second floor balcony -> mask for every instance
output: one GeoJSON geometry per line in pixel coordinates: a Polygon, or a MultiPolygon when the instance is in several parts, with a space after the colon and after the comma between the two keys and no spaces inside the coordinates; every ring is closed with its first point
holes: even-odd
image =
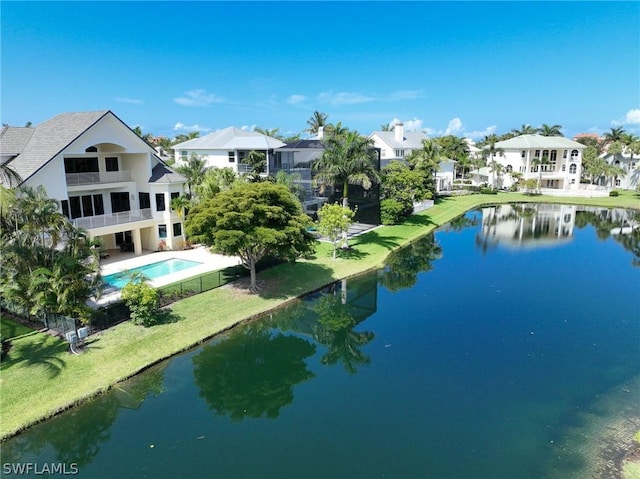
{"type": "Polygon", "coordinates": [[[123,182],[127,182],[132,181],[131,171],[127,170],[123,170],[121,171],[105,171],[97,172],[75,173],[69,173],[65,175],[67,187],[72,186],[94,184],[112,183],[123,182]]]}
{"type": "Polygon", "coordinates": [[[111,226],[145,220],[149,220],[153,218],[151,208],[134,210],[94,216],[77,218],[73,220],[74,225],[87,230],[97,228],[111,226]]]}

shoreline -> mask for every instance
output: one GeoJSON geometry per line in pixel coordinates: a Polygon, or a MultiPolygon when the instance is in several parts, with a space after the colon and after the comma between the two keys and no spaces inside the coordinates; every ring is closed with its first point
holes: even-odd
{"type": "MultiPolygon", "coordinates": [[[[78,356],[69,355],[65,342],[53,339],[43,339],[40,346],[50,353],[44,357],[44,362],[21,360],[2,368],[0,379],[3,392],[0,404],[0,443],[33,426],[99,395],[119,383],[175,355],[193,348],[239,325],[258,319],[272,311],[338,280],[354,276],[381,267],[388,254],[428,234],[471,209],[495,204],[526,203],[569,204],[609,208],[640,209],[640,195],[631,192],[620,197],[586,198],[573,198],[542,196],[530,196],[514,193],[501,193],[497,195],[474,195],[444,198],[430,209],[413,215],[403,225],[383,226],[351,240],[352,247],[365,253],[359,258],[331,258],[330,246],[318,244],[316,253],[312,259],[283,264],[260,273],[259,280],[265,286],[259,294],[250,294],[237,282],[178,301],[167,308],[178,320],[145,329],[126,322],[92,336],[86,352],[78,356]],[[20,401],[27,396],[31,403],[26,408],[20,401]]],[[[20,339],[13,348],[21,349],[20,339]]]]}

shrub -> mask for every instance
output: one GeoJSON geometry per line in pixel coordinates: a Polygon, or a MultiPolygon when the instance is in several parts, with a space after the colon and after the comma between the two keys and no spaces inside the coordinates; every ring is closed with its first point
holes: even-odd
{"type": "Polygon", "coordinates": [[[619,191],[613,190],[609,192],[609,196],[611,197],[615,197],[619,196],[619,191]]]}
{"type": "Polygon", "coordinates": [[[146,283],[142,282],[136,283],[130,282],[122,288],[121,295],[122,299],[129,308],[131,312],[131,318],[134,323],[149,326],[154,324],[157,320],[157,315],[159,304],[159,292],[146,283]]]}
{"type": "Polygon", "coordinates": [[[404,219],[406,215],[406,206],[400,202],[394,199],[385,199],[381,201],[381,218],[382,224],[387,225],[391,225],[401,223],[404,219]]]}
{"type": "Polygon", "coordinates": [[[485,187],[484,187],[480,189],[480,194],[497,194],[497,190],[493,188],[485,187]]]}

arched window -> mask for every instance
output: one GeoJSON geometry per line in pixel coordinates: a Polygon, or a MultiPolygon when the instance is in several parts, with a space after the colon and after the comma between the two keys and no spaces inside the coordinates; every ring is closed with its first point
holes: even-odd
{"type": "Polygon", "coordinates": [[[550,157],[550,161],[553,163],[555,163],[557,159],[557,150],[551,150],[550,157]]]}
{"type": "Polygon", "coordinates": [[[566,171],[566,164],[563,163],[561,166],[561,169],[563,172],[566,171]]]}
{"type": "Polygon", "coordinates": [[[92,152],[96,152],[98,151],[96,146],[91,146],[87,148],[86,148],[85,152],[89,153],[92,152]]]}
{"type": "Polygon", "coordinates": [[[570,174],[576,174],[577,170],[577,165],[574,163],[573,162],[570,166],[569,171],[570,174]]]}
{"type": "Polygon", "coordinates": [[[506,171],[507,173],[511,173],[513,170],[512,165],[507,165],[506,167],[506,171]]]}
{"type": "Polygon", "coordinates": [[[571,159],[574,160],[578,157],[579,153],[578,150],[572,150],[571,155],[571,159]]]}

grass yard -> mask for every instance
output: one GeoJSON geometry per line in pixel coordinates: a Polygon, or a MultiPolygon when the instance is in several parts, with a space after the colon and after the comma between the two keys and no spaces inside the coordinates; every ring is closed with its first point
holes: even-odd
{"type": "Polygon", "coordinates": [[[489,204],[519,202],[542,202],[632,208],[640,210],[640,196],[626,191],[621,196],[613,198],[585,199],[534,197],[510,193],[494,195],[476,195],[441,199],[433,208],[413,216],[404,225],[380,227],[350,241],[352,249],[341,253],[336,260],[332,260],[332,245],[320,242],[313,257],[293,264],[284,263],[259,273],[258,279],[261,290],[259,294],[249,294],[243,280],[174,303],[161,324],[146,328],[126,322],[91,337],[85,352],[77,356],[69,353],[65,342],[45,334],[38,333],[15,340],[7,360],[0,365],[0,381],[2,385],[0,408],[0,439],[5,439],[29,426],[106,390],[115,384],[168,357],[190,348],[223,331],[334,281],[381,266],[389,252],[424,235],[475,207],[489,204]],[[27,408],[24,399],[29,398],[27,408]]]}
{"type": "Polygon", "coordinates": [[[34,330],[24,325],[6,317],[0,315],[0,340],[4,341],[34,332],[34,330]]]}

